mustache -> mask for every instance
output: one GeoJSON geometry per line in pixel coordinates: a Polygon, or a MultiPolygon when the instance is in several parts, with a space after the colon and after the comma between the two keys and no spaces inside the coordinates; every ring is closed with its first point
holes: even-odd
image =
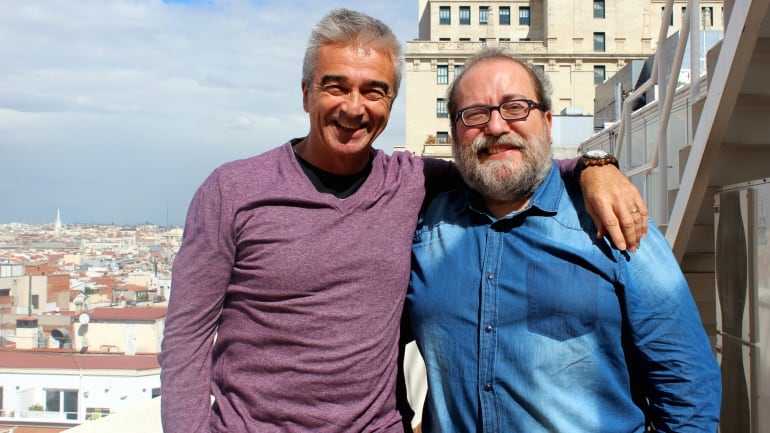
{"type": "Polygon", "coordinates": [[[516,149],[525,148],[529,145],[528,141],[522,137],[512,133],[508,133],[497,137],[486,135],[481,135],[475,138],[471,144],[471,150],[476,153],[477,153],[490,147],[501,145],[509,146],[516,149]]]}

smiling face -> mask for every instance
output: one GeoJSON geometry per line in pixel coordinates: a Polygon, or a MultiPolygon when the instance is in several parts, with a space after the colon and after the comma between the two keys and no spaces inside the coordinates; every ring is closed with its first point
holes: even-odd
{"type": "Polygon", "coordinates": [[[313,165],[326,171],[339,174],[351,174],[361,171],[368,163],[371,146],[387,125],[393,101],[395,74],[395,67],[390,54],[374,49],[365,50],[355,46],[326,45],[319,49],[317,66],[311,83],[302,85],[304,110],[310,115],[310,130],[307,139],[295,146],[297,153],[313,165]]]}
{"type": "MultiPolygon", "coordinates": [[[[471,127],[465,126],[461,120],[457,120],[455,142],[453,150],[458,167],[468,185],[489,199],[500,201],[521,201],[529,197],[546,176],[551,165],[550,132],[552,117],[550,111],[545,112],[533,107],[527,118],[513,121],[504,120],[498,111],[492,111],[490,120],[487,124],[471,127]]],[[[523,66],[509,59],[494,58],[481,61],[471,66],[456,84],[458,107],[462,108],[477,105],[496,106],[504,102],[516,99],[528,99],[537,102],[534,79],[523,66]]]]}

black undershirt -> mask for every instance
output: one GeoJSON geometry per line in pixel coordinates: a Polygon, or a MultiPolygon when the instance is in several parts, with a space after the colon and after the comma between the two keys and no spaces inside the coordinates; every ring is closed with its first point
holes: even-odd
{"type": "Polygon", "coordinates": [[[316,167],[307,162],[295,152],[293,152],[300,166],[311,182],[317,190],[322,193],[329,193],[340,199],[346,198],[354,194],[366,180],[372,169],[373,152],[370,156],[369,160],[365,168],[361,171],[357,173],[349,175],[339,175],[327,172],[316,167]]]}

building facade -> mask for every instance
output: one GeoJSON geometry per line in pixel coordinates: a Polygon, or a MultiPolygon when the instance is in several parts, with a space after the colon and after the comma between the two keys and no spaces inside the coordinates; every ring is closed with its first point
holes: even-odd
{"type": "MultiPolygon", "coordinates": [[[[526,62],[544,71],[553,84],[553,112],[557,117],[564,116],[592,116],[594,107],[594,86],[602,83],[632,60],[644,60],[654,53],[664,13],[665,2],[658,0],[559,0],[529,1],[419,0],[419,37],[415,40],[406,42],[406,149],[418,155],[441,157],[451,157],[449,125],[446,103],[446,90],[456,75],[463,70],[465,59],[484,46],[498,46],[515,54],[526,62]]],[[[701,29],[722,29],[722,1],[702,1],[701,6],[701,29]]],[[[668,35],[674,33],[681,27],[687,2],[676,0],[669,21],[668,35]]],[[[555,149],[563,144],[554,141],[555,149]]]]}

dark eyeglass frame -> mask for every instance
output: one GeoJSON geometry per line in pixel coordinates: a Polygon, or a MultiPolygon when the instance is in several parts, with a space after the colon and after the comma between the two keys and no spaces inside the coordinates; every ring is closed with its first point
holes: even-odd
{"type": "Polygon", "coordinates": [[[456,115],[454,121],[461,120],[466,127],[478,127],[486,124],[492,119],[492,111],[497,111],[505,121],[512,121],[526,119],[530,114],[533,107],[542,111],[546,111],[545,106],[539,103],[529,99],[515,99],[507,101],[495,106],[477,105],[470,106],[459,110],[456,115]],[[468,123],[463,115],[470,109],[486,108],[488,112],[488,118],[486,121],[479,123],[468,123]],[[506,105],[514,103],[524,103],[528,106],[526,112],[523,116],[513,117],[506,117],[501,108],[506,105]]]}

